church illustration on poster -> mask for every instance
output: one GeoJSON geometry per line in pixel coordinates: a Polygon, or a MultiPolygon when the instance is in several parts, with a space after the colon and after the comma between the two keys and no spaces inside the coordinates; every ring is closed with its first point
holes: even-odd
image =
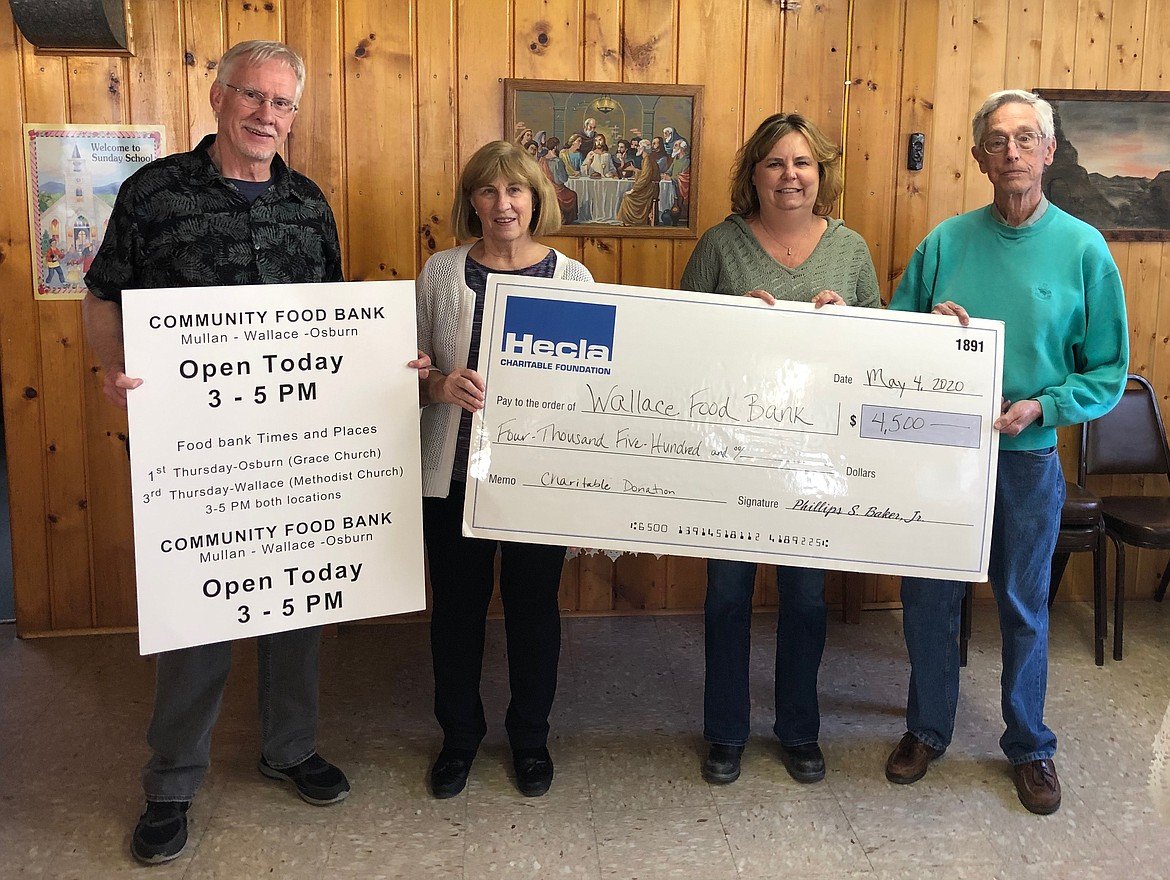
{"type": "Polygon", "coordinates": [[[120,186],[134,171],[163,154],[165,135],[162,126],[124,126],[109,128],[79,125],[29,125],[24,126],[29,189],[30,237],[35,297],[42,299],[80,299],[85,295],[84,275],[100,245],[120,186]]]}

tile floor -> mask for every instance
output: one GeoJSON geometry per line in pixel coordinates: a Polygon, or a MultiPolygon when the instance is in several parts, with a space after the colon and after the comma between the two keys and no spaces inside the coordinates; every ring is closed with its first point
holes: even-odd
{"type": "Polygon", "coordinates": [[[331,808],[312,808],[255,771],[254,649],[242,642],[215,737],[213,770],[191,813],[191,841],[183,857],[165,867],[139,868],[127,854],[129,835],[141,806],[136,774],[145,757],[143,737],[151,702],[152,662],[139,658],[131,635],[20,642],[0,626],[0,876],[98,879],[127,876],[202,878],[656,878],[826,880],[833,878],[994,880],[1168,877],[1170,871],[1170,823],[1153,807],[1149,787],[1152,747],[1170,699],[1170,607],[1135,601],[1129,609],[1127,659],[1096,669],[1088,644],[1092,618],[1088,605],[1060,605],[1055,612],[1048,720],[1060,736],[1064,807],[1053,817],[1035,817],[1020,807],[998,748],[998,641],[992,607],[977,606],[970,665],[964,674],[956,740],[948,754],[915,787],[890,786],[882,775],[883,760],[900,735],[907,673],[898,612],[867,612],[857,628],[833,622],[821,677],[823,732],[829,775],[820,785],[798,786],[782,770],[770,733],[772,625],[768,616],[756,616],[753,653],[754,735],[739,782],[716,788],[701,781],[702,626],[698,617],[566,619],[560,694],[553,719],[556,780],[549,796],[525,800],[512,787],[501,723],[507,692],[501,624],[493,621],[483,690],[492,727],[465,794],[444,802],[428,797],[424,776],[439,744],[430,711],[431,682],[425,625],[348,626],[324,646],[321,751],[346,769],[355,787],[350,799],[331,808]]]}

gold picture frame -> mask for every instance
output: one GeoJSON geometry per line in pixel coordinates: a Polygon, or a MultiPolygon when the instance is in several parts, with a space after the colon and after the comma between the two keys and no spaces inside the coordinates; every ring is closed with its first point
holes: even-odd
{"type": "Polygon", "coordinates": [[[701,148],[702,86],[691,85],[612,83],[505,79],[504,137],[531,151],[555,187],[562,216],[561,234],[597,237],[629,237],[680,239],[697,238],[698,195],[697,160],[701,148]]]}

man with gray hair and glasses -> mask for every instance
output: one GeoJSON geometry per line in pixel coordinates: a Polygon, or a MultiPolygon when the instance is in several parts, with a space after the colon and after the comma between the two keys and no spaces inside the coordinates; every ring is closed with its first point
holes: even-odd
{"type": "MultiPolygon", "coordinates": [[[[965,326],[971,315],[1005,322],[1002,410],[993,425],[1000,438],[989,575],[997,604],[1002,640],[1002,712],[1006,727],[999,744],[1011,764],[1019,801],[1032,813],[1049,814],[1060,808],[1061,791],[1053,760],[1057,738],[1044,722],[1048,656],[1048,596],[1051,559],[1059,530],[1066,485],[1056,451],[1056,428],[1099,418],[1117,403],[1125,386],[1128,360],[1128,329],[1120,274],[1099,231],[1047,202],[1040,181],[1056,150],[1051,105],[1029,91],[1007,90],[990,95],[974,118],[972,155],[993,186],[993,204],[943,221],[916,249],[890,305],[892,309],[949,315],[965,326]]],[[[905,735],[888,758],[885,771],[891,783],[910,784],[920,780],[950,744],[954,729],[959,683],[959,623],[965,583],[905,577],[901,583],[905,637],[911,664],[905,735]]]]}
{"type": "MultiPolygon", "coordinates": [[[[160,159],[140,169],[121,186],[103,243],[86,276],[88,293],[83,305],[87,337],[105,369],[104,393],[120,407],[143,380],[126,376],[121,321],[121,294],[127,289],[342,281],[341,254],[334,217],[320,189],[311,180],[289,169],[280,156],[295,117],[305,78],[304,63],[294,51],[279,42],[247,41],[232,47],[222,58],[209,97],[217,119],[217,133],[205,137],[194,150],[160,159]]],[[[147,738],[153,754],[142,773],[147,804],[132,837],[131,852],[138,860],[151,865],[177,858],[187,843],[187,811],[210,763],[210,740],[231,662],[231,641],[158,654],[154,711],[147,738]]],[[[319,626],[260,637],[257,641],[261,751],[257,768],[265,777],[291,782],[302,799],[317,806],[340,801],[350,792],[344,773],[317,755],[319,626]]]]}

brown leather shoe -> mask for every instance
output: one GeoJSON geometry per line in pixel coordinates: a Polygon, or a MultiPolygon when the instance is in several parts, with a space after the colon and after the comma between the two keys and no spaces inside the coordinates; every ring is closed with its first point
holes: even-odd
{"type": "Polygon", "coordinates": [[[897,784],[912,784],[921,779],[926,773],[930,762],[941,756],[945,750],[935,749],[919,740],[913,733],[907,732],[902,738],[887,760],[885,768],[886,779],[897,784]]]}
{"type": "Polygon", "coordinates": [[[1020,802],[1032,813],[1046,815],[1056,812],[1061,805],[1061,789],[1053,760],[1041,759],[1023,764],[1013,766],[1013,776],[1020,802]]]}

